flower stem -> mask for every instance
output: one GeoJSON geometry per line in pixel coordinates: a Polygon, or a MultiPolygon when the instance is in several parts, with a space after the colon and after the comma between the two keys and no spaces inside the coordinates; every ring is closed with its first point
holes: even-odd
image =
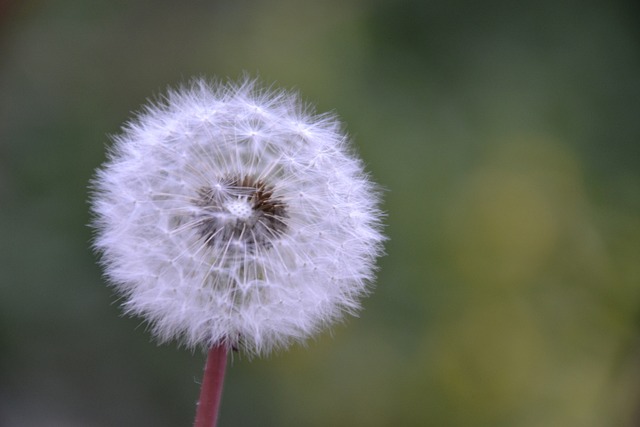
{"type": "Polygon", "coordinates": [[[194,427],[215,427],[217,422],[217,417],[221,399],[223,385],[226,366],[227,352],[227,348],[225,344],[220,343],[215,345],[209,350],[201,387],[199,402],[198,403],[194,427]]]}

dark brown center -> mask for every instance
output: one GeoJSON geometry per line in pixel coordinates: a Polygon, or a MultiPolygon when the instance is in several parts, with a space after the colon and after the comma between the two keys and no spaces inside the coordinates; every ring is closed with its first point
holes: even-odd
{"type": "Polygon", "coordinates": [[[201,208],[196,224],[205,243],[209,246],[232,252],[244,251],[253,252],[259,247],[265,248],[269,247],[272,241],[282,235],[286,230],[287,207],[282,199],[274,196],[274,189],[261,180],[256,180],[251,177],[228,177],[218,181],[214,186],[203,187],[198,190],[196,205],[201,208]]]}

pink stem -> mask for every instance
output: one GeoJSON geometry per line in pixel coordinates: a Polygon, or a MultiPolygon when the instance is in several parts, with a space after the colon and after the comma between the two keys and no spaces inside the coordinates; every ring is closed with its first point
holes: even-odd
{"type": "Polygon", "coordinates": [[[209,350],[201,387],[200,397],[198,403],[194,427],[216,427],[217,419],[220,404],[225,373],[227,354],[227,346],[221,343],[214,346],[209,350]]]}

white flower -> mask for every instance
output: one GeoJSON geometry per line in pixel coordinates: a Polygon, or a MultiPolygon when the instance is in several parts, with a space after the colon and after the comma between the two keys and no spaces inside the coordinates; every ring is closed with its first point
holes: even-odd
{"type": "Polygon", "coordinates": [[[222,343],[260,355],[306,337],[341,316],[343,312],[354,313],[373,276],[375,259],[381,254],[379,194],[363,170],[363,165],[350,151],[349,143],[334,115],[314,115],[294,94],[257,89],[255,81],[246,79],[239,84],[211,83],[197,79],[190,87],[171,92],[159,105],[150,105],[115,138],[109,159],[98,172],[94,183],[95,247],[100,251],[108,278],[123,299],[126,312],[146,318],[159,342],[177,339],[188,347],[209,346],[222,343]]]}

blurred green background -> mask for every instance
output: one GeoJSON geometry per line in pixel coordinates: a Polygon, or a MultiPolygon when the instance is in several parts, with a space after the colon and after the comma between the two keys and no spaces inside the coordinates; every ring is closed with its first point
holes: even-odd
{"type": "Polygon", "coordinates": [[[105,285],[91,249],[86,185],[103,159],[108,138],[149,97],[194,75],[236,77],[245,70],[277,85],[298,90],[321,111],[334,110],[341,116],[374,178],[384,186],[389,240],[376,288],[358,319],[351,319],[302,346],[258,360],[235,355],[227,375],[220,426],[564,426],[637,426],[640,420],[640,8],[632,1],[335,0],[320,2],[305,0],[140,0],[0,1],[0,425],[4,427],[55,426],[189,426],[193,420],[204,356],[169,345],[156,347],[139,319],[122,318],[114,294],[105,285]]]}

